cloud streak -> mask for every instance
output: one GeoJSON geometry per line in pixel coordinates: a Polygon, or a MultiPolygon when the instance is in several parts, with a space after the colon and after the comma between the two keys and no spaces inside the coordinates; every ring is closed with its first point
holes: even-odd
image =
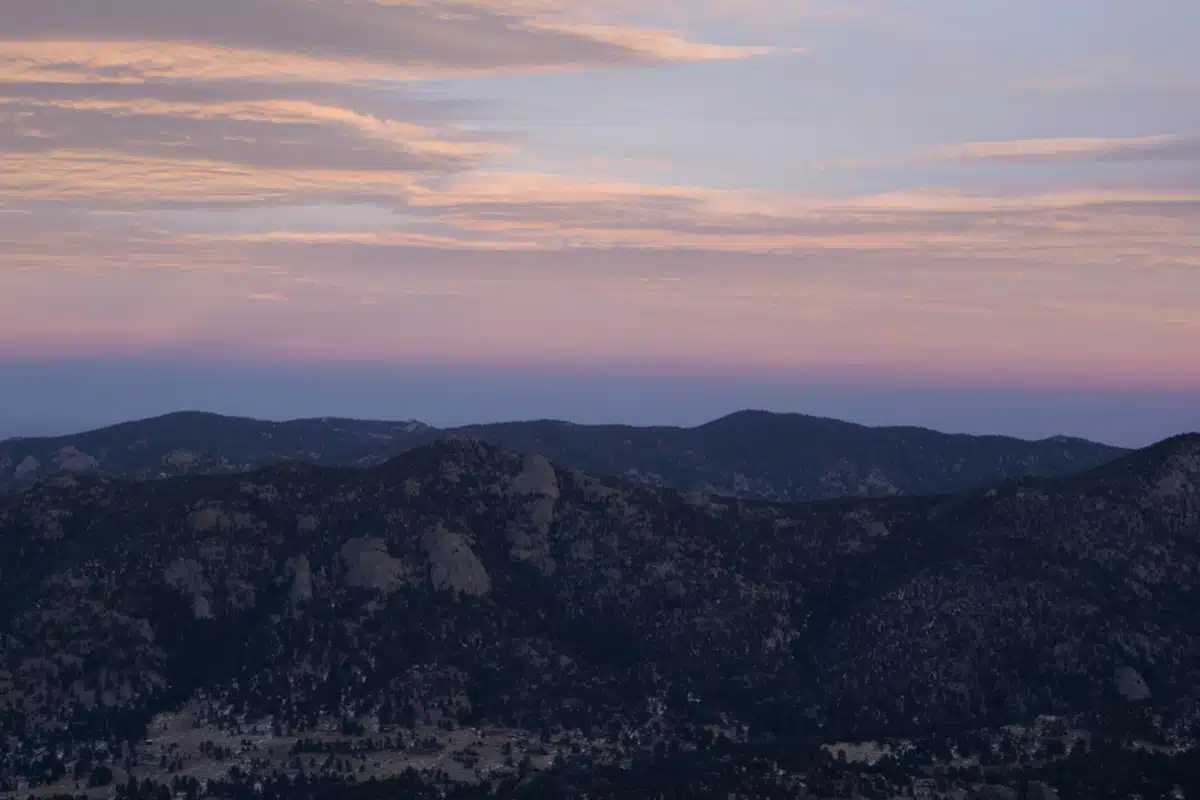
{"type": "Polygon", "coordinates": [[[411,81],[469,75],[527,74],[612,66],[745,58],[768,52],[763,48],[699,43],[669,29],[590,21],[574,4],[477,0],[406,2],[363,0],[117,0],[13,0],[0,7],[0,205],[59,204],[98,209],[245,207],[322,203],[404,205],[413,189],[477,167],[512,147],[508,137],[459,125],[472,109],[432,99],[411,81]]]}
{"type": "Polygon", "coordinates": [[[1200,162],[1200,134],[1163,134],[1140,137],[1065,137],[975,141],[943,145],[924,152],[885,159],[871,159],[855,158],[813,165],[816,170],[889,170],[926,166],[989,164],[1005,165],[1074,164],[1093,165],[1166,162],[1200,162]]]}
{"type": "Polygon", "coordinates": [[[1018,162],[1128,162],[1151,161],[1200,161],[1200,135],[1158,135],[1136,138],[1055,138],[973,142],[940,148],[932,156],[932,160],[960,163],[975,162],[1013,163],[1018,162]]]}
{"type": "Polygon", "coordinates": [[[766,54],[769,49],[696,43],[668,30],[561,20],[539,4],[471,2],[414,3],[326,0],[213,0],[200,4],[177,0],[9,0],[0,11],[0,81],[133,82],[150,79],[201,80],[248,78],[356,81],[400,80],[478,74],[556,70],[602,65],[738,58],[766,54]]]}

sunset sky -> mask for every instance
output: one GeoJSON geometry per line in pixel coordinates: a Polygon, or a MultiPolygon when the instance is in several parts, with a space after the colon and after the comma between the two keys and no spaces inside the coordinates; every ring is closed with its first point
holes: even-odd
{"type": "Polygon", "coordinates": [[[1061,432],[1138,445],[1200,424],[1200,5],[1194,0],[217,0],[0,0],[0,435],[49,432],[190,407],[279,418],[328,414],[421,419],[436,424],[548,416],[590,421],[695,423],[744,406],[1035,437],[1061,432]]]}

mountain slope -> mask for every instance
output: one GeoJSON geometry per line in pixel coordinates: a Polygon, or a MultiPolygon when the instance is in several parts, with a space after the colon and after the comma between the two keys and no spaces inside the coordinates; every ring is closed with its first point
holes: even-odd
{"type": "Polygon", "coordinates": [[[68,436],[0,442],[0,492],[64,470],[142,479],[201,473],[240,472],[284,461],[299,461],[334,466],[367,466],[438,438],[477,438],[517,452],[543,454],[559,463],[600,475],[619,475],[641,483],[736,496],[796,501],[845,496],[877,496],[946,493],[980,487],[1006,478],[1029,475],[1053,476],[1082,471],[1122,455],[1124,450],[1077,439],[1058,438],[1034,442],[1005,437],[950,435],[919,428],[876,428],[796,414],[740,412],[695,428],[582,425],[553,421],[511,422],[439,430],[416,422],[397,423],[318,418],[279,423],[184,412],[68,436]]]}
{"type": "MultiPolygon", "coordinates": [[[[867,499],[784,505],[621,485],[471,440],[440,441],[363,471],[286,464],[250,474],[131,483],[106,478],[60,477],[4,498],[0,508],[0,737],[24,744],[137,737],[186,718],[186,729],[235,737],[258,723],[287,750],[303,737],[397,725],[453,748],[456,725],[486,726],[552,744],[561,760],[578,752],[625,760],[664,741],[773,736],[825,742],[985,731],[1051,714],[1098,735],[1183,743],[1200,720],[1194,670],[1200,651],[1200,436],[1179,437],[1076,477],[1025,480],[951,497],[867,499]]],[[[32,768],[23,756],[10,758],[9,772],[32,768]]]]}

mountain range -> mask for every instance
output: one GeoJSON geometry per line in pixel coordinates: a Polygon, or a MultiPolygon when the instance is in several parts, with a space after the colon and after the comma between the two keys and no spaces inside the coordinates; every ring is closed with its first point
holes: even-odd
{"type": "MultiPolygon", "coordinates": [[[[1195,796],[1200,713],[1200,435],[1181,436],[1119,457],[1089,442],[979,440],[750,413],[688,431],[604,433],[610,466],[628,441],[670,443],[709,441],[713,452],[751,452],[748,441],[776,447],[763,466],[790,449],[801,463],[884,470],[903,497],[851,497],[796,503],[646,485],[475,439],[403,424],[370,454],[354,456],[380,430],[375,423],[261,423],[184,414],[59,440],[6,442],[5,454],[68,452],[88,467],[21,486],[0,501],[0,790],[89,791],[121,796],[336,797],[433,796],[450,797],[889,797],[944,790],[981,797],[1116,797],[1133,785],[1147,797],[1195,796]],[[90,472],[149,476],[139,468],[182,449],[228,473],[136,481],[90,472]],[[1088,457],[1108,463],[1070,476],[1013,478],[951,494],[946,486],[1002,471],[1082,464],[1088,457]],[[376,459],[387,446],[403,452],[368,467],[329,467],[293,461],[244,472],[255,459],[317,452],[320,460],[376,459]],[[837,436],[858,438],[871,460],[830,447],[837,436]],[[775,424],[810,436],[783,444],[765,434],[775,424]],[[912,476],[912,464],[938,464],[938,471],[912,476]]],[[[827,494],[802,465],[770,485],[788,493],[827,494]]],[[[558,442],[592,436],[559,423],[529,423],[522,442],[564,431],[558,442]]],[[[719,475],[750,474],[749,462],[729,461],[719,475]]],[[[681,468],[681,489],[706,479],[681,468]]]]}
{"type": "Polygon", "coordinates": [[[287,460],[331,466],[371,466],[408,449],[446,438],[476,438],[515,452],[542,454],[559,464],[600,475],[615,475],[643,484],[734,496],[799,501],[837,497],[931,494],[964,491],[1018,476],[1057,476],[1082,471],[1121,456],[1126,450],[1063,436],[1035,442],[1000,436],[951,435],[915,427],[871,427],[806,415],[744,410],[694,428],[581,425],[557,421],[512,422],[441,429],[418,422],[386,422],[327,418],[272,422],[195,412],[182,412],[61,437],[14,439],[0,442],[0,492],[64,471],[143,479],[203,473],[244,472],[287,460]]]}

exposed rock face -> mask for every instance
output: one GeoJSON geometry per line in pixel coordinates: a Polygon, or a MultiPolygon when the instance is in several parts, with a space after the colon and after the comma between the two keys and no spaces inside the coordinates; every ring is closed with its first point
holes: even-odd
{"type": "Polygon", "coordinates": [[[553,466],[545,456],[537,454],[531,454],[524,457],[522,470],[514,479],[510,488],[514,494],[537,494],[557,500],[559,496],[559,488],[556,471],[553,466]]]}
{"type": "Polygon", "coordinates": [[[173,450],[165,455],[162,461],[164,465],[179,468],[185,468],[194,465],[198,460],[196,454],[190,450],[180,448],[173,450]]]}
{"type": "Polygon", "coordinates": [[[167,584],[192,600],[194,616],[198,619],[212,618],[211,602],[212,588],[206,581],[202,564],[194,559],[178,558],[164,570],[163,577],[167,584]]]}
{"type": "Polygon", "coordinates": [[[208,619],[212,618],[213,614],[211,606],[211,601],[206,597],[202,595],[196,595],[193,600],[193,614],[196,619],[208,619]]]}
{"type": "Polygon", "coordinates": [[[223,529],[227,526],[222,526],[223,517],[225,516],[219,508],[210,507],[198,510],[192,513],[189,517],[189,524],[193,533],[203,533],[215,529],[223,529]]]}
{"type": "Polygon", "coordinates": [[[439,526],[422,537],[422,546],[428,556],[431,567],[431,579],[435,587],[480,597],[490,592],[491,580],[485,568],[464,537],[439,526]]]}
{"type": "Polygon", "coordinates": [[[202,534],[214,531],[224,532],[249,528],[253,525],[253,520],[248,514],[241,512],[231,514],[218,505],[208,505],[194,511],[188,518],[188,524],[192,532],[196,534],[202,534]]]}
{"type": "Polygon", "coordinates": [[[1134,668],[1126,666],[1115,669],[1114,682],[1119,693],[1127,699],[1133,701],[1140,701],[1150,697],[1151,692],[1142,675],[1134,668]]]}
{"type": "MultiPolygon", "coordinates": [[[[386,540],[379,538],[360,538],[349,539],[341,548],[340,553],[345,570],[344,579],[347,586],[390,592],[405,582],[408,571],[403,561],[388,554],[386,540]]],[[[311,571],[309,581],[311,595],[311,571]]]]}
{"type": "Polygon", "coordinates": [[[78,472],[84,472],[96,469],[100,465],[97,459],[73,446],[65,446],[58,451],[55,456],[55,463],[59,469],[78,472]]]}
{"type": "Polygon", "coordinates": [[[40,469],[40,462],[32,456],[27,456],[17,464],[14,473],[14,477],[18,479],[24,478],[36,472],[40,469]]]}
{"type": "Polygon", "coordinates": [[[311,567],[307,556],[301,555],[289,559],[285,568],[285,573],[290,574],[291,582],[289,593],[289,600],[293,609],[313,600],[313,583],[311,567]]]}
{"type": "Polygon", "coordinates": [[[560,488],[554,467],[544,456],[534,454],[523,457],[521,471],[512,481],[508,489],[511,495],[525,498],[529,519],[516,521],[510,528],[508,533],[513,558],[532,563],[545,574],[552,574],[558,567],[551,554],[551,545],[549,531],[560,495],[560,488]]]}

